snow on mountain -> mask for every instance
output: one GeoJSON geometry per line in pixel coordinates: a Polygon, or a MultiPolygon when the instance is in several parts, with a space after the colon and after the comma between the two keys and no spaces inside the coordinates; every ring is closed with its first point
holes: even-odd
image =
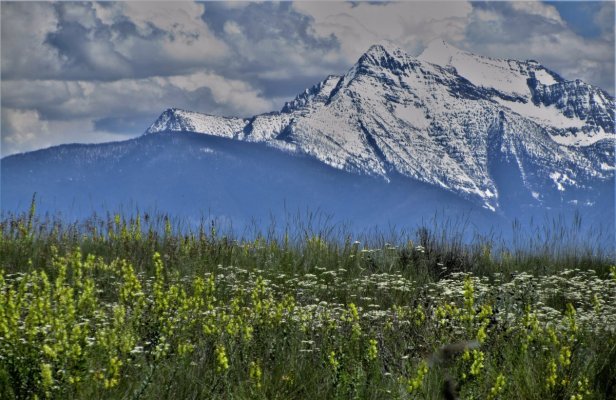
{"type": "Polygon", "coordinates": [[[230,138],[237,137],[246,125],[247,121],[240,118],[219,117],[195,112],[182,110],[174,108],[171,108],[164,111],[148,130],[148,132],[156,132],[168,130],[173,131],[188,131],[201,133],[230,138]]]}
{"type": "Polygon", "coordinates": [[[292,101],[285,104],[282,110],[282,113],[292,113],[301,110],[308,110],[315,106],[325,104],[329,99],[331,95],[335,90],[340,80],[341,76],[330,75],[323,81],[306,90],[300,94],[292,101]]]}
{"type": "Polygon", "coordinates": [[[551,137],[556,141],[564,145],[586,146],[607,138],[614,137],[614,99],[600,89],[579,80],[562,82],[551,85],[546,85],[531,78],[528,83],[532,93],[532,103],[539,108],[549,108],[556,109],[562,115],[573,121],[583,121],[582,124],[559,127],[558,134],[551,137]]]}
{"type": "Polygon", "coordinates": [[[546,127],[556,128],[551,137],[560,144],[572,146],[587,146],[601,140],[613,137],[614,131],[614,99],[601,89],[580,81],[566,81],[562,77],[533,60],[523,61],[498,59],[476,55],[459,49],[439,39],[431,42],[418,58],[425,61],[454,68],[456,72],[476,85],[493,91],[493,98],[503,106],[546,127]]]}
{"type": "Polygon", "coordinates": [[[564,193],[569,188],[585,188],[590,180],[605,180],[614,178],[614,99],[602,90],[579,81],[568,81],[534,61],[501,60],[467,53],[441,41],[435,41],[416,58],[393,46],[373,45],[347,73],[341,76],[330,76],[284,105],[281,111],[260,115],[247,119],[217,117],[174,109],[166,110],[146,132],[185,131],[263,143],[287,151],[308,155],[338,169],[390,179],[393,174],[400,174],[447,190],[480,203],[489,210],[498,210],[508,186],[503,181],[517,181],[537,202],[546,197],[545,192],[564,193]]]}
{"type": "Polygon", "coordinates": [[[543,84],[549,85],[564,81],[560,76],[553,72],[548,70],[535,61],[529,61],[523,62],[515,60],[507,60],[481,56],[463,51],[442,40],[438,39],[430,43],[418,58],[424,61],[443,66],[449,66],[455,68],[456,72],[470,81],[477,86],[496,90],[503,94],[514,97],[528,97],[530,93],[527,83],[527,79],[533,76],[543,84]]]}

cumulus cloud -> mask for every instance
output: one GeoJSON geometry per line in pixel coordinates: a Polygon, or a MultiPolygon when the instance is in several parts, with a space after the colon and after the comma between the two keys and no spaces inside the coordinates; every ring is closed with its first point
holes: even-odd
{"type": "Polygon", "coordinates": [[[224,42],[213,35],[201,18],[206,9],[203,4],[183,2],[177,3],[118,2],[114,3],[83,3],[62,2],[58,3],[5,3],[2,8],[2,79],[17,79],[112,80],[178,73],[220,64],[228,54],[228,48],[224,42]]]}
{"type": "Polygon", "coordinates": [[[227,79],[214,73],[201,72],[188,75],[164,76],[103,82],[46,80],[31,81],[27,80],[2,81],[2,92],[11,94],[19,91],[19,96],[14,95],[3,98],[2,117],[2,154],[9,154],[69,142],[99,142],[109,140],[118,140],[120,135],[132,136],[143,132],[162,110],[170,106],[222,115],[250,115],[271,110],[274,104],[260,96],[258,91],[245,82],[227,79]],[[131,99],[130,106],[118,99],[131,99]],[[35,104],[37,108],[28,108],[35,104]]]}
{"type": "MultiPolygon", "coordinates": [[[[260,96],[259,92],[246,82],[231,80],[210,72],[200,72],[189,75],[161,76],[139,79],[128,79],[109,82],[91,81],[31,80],[14,80],[2,82],[2,91],[9,94],[3,101],[3,105],[12,108],[27,108],[36,101],[37,108],[45,119],[62,119],[92,115],[97,116],[108,114],[124,114],[147,111],[154,107],[165,107],[164,103],[169,101],[173,105],[187,107],[189,101],[196,101],[192,104],[195,108],[219,105],[219,109],[227,108],[238,111],[243,110],[247,113],[256,113],[266,111],[273,105],[260,96]],[[212,93],[209,99],[200,100],[191,97],[191,94],[206,89],[212,93]],[[128,106],[118,99],[140,100],[128,106]],[[183,102],[182,97],[188,98],[183,102]]],[[[154,112],[161,111],[157,108],[154,112]]]]}
{"type": "Polygon", "coordinates": [[[559,25],[564,25],[564,22],[556,8],[554,6],[537,1],[521,1],[517,2],[513,2],[510,4],[513,10],[529,15],[538,16],[547,21],[555,23],[559,25]]]}
{"type": "Polygon", "coordinates": [[[76,119],[65,121],[44,120],[36,110],[25,110],[6,108],[2,107],[1,115],[2,142],[1,146],[3,154],[12,154],[68,143],[96,143],[117,140],[119,136],[103,132],[94,132],[91,119],[76,119]]]}

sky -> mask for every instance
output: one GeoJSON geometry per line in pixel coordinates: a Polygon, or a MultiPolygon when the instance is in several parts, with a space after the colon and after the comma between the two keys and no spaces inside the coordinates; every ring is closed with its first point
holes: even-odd
{"type": "Polygon", "coordinates": [[[412,55],[418,55],[430,41],[440,38],[462,49],[489,56],[524,60],[534,59],[568,79],[580,79],[598,86],[614,95],[614,2],[498,2],[425,2],[267,2],[255,3],[233,2],[121,2],[1,2],[1,72],[1,142],[0,154],[4,156],[65,143],[89,143],[122,140],[141,135],[164,109],[174,107],[217,115],[245,117],[281,109],[285,102],[327,76],[346,72],[371,45],[385,40],[394,43],[412,55]]]}

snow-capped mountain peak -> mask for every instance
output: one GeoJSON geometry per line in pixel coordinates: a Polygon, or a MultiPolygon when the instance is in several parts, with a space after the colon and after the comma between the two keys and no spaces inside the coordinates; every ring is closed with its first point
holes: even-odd
{"type": "Polygon", "coordinates": [[[470,199],[475,199],[491,210],[500,209],[501,197],[511,190],[510,182],[519,182],[514,192],[526,191],[531,201],[540,202],[552,191],[557,194],[572,188],[582,188],[594,179],[614,179],[614,98],[600,89],[579,81],[568,81],[534,61],[519,61],[478,56],[438,40],[431,43],[419,57],[413,57],[389,43],[374,45],[342,76],[331,75],[285,104],[281,111],[264,114],[247,119],[218,117],[175,109],[166,110],[146,132],[189,131],[253,142],[263,142],[273,147],[307,155],[335,168],[389,179],[396,173],[447,190],[470,199]]]}
{"type": "Polygon", "coordinates": [[[402,49],[395,45],[390,42],[384,41],[384,42],[377,44],[371,46],[362,56],[358,62],[360,63],[364,60],[371,60],[378,63],[383,59],[403,59],[408,56],[402,49]]]}
{"type": "Polygon", "coordinates": [[[185,131],[198,132],[212,135],[232,138],[237,136],[242,130],[247,121],[240,118],[215,116],[173,108],[169,108],[163,112],[155,122],[148,128],[147,133],[169,130],[174,131],[185,131]]]}

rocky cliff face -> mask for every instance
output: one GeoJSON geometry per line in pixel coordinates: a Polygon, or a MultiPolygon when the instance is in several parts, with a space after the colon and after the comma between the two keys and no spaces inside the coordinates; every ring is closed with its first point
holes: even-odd
{"type": "Polygon", "coordinates": [[[578,80],[561,82],[550,85],[541,84],[536,78],[530,77],[528,84],[532,94],[532,101],[536,107],[556,107],[566,118],[577,119],[586,122],[582,125],[569,127],[560,130],[560,136],[571,139],[569,143],[559,138],[554,139],[564,144],[581,145],[589,144],[608,137],[614,133],[614,99],[610,98],[604,91],[578,80]]]}

